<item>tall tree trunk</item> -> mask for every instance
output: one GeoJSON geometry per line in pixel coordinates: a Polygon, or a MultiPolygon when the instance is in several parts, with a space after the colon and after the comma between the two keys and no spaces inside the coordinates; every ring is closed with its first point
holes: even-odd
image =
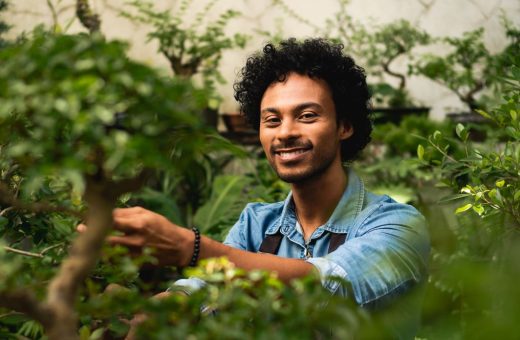
{"type": "Polygon", "coordinates": [[[86,217],[87,231],[76,238],[72,245],[69,257],[63,261],[59,272],[49,285],[47,301],[48,306],[54,311],[55,320],[47,330],[47,334],[51,340],[61,340],[78,339],[78,317],[74,307],[80,286],[94,268],[99,257],[104,240],[113,224],[112,211],[115,207],[116,197],[107,192],[105,183],[89,181],[85,193],[85,200],[88,206],[88,211],[86,217]]]}

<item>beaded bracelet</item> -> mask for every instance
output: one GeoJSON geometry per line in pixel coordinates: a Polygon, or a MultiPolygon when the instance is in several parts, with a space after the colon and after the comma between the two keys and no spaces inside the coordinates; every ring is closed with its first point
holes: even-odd
{"type": "Polygon", "coordinates": [[[201,237],[199,229],[193,226],[192,231],[194,232],[195,236],[194,245],[194,249],[193,254],[191,260],[189,264],[190,267],[195,267],[197,264],[199,256],[200,250],[200,241],[201,237]]]}

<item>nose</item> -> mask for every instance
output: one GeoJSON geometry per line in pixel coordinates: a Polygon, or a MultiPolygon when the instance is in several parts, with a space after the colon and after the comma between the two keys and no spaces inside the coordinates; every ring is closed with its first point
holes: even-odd
{"type": "Polygon", "coordinates": [[[279,128],[276,138],[281,141],[286,140],[296,139],[300,137],[300,131],[297,123],[292,119],[284,119],[280,125],[279,128]]]}

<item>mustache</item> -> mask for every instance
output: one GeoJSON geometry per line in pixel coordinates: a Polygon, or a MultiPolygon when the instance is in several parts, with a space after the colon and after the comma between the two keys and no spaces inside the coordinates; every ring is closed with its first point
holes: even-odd
{"type": "Polygon", "coordinates": [[[303,148],[308,149],[312,148],[312,143],[309,141],[293,140],[295,141],[289,141],[274,145],[271,146],[270,151],[271,153],[275,153],[279,150],[282,149],[299,148],[303,148]]]}

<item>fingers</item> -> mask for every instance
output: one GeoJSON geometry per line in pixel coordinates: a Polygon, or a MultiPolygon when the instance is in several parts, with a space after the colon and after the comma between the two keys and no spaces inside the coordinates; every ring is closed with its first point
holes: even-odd
{"type": "Polygon", "coordinates": [[[138,207],[122,208],[117,208],[113,210],[113,216],[114,218],[119,217],[125,217],[139,215],[148,212],[148,210],[137,206],[138,207]]]}
{"type": "Polygon", "coordinates": [[[82,224],[78,224],[76,227],[76,231],[82,233],[86,231],[87,230],[87,226],[86,225],[81,223],[82,224]]]}

